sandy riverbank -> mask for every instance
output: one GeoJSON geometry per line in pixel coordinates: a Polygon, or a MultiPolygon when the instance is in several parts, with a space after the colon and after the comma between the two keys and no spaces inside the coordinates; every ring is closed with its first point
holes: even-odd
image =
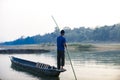
{"type": "MultiPolygon", "coordinates": [[[[89,43],[83,43],[85,44],[81,43],[73,43],[75,44],[71,43],[73,44],[68,44],[68,50],[73,51],[79,50],[82,51],[88,51],[88,50],[92,51],[90,50],[94,51],[92,50],[99,51],[107,51],[116,50],[120,50],[120,43],[111,43],[109,44],[105,43],[107,44],[103,43],[99,43],[95,44],[91,43],[87,44],[89,43]]],[[[40,50],[44,50],[48,51],[46,50],[51,51],[56,50],[56,46],[52,44],[53,45],[43,44],[45,45],[41,44],[43,45],[37,44],[39,45],[22,45],[8,46],[0,46],[1,49],[10,49],[21,50],[25,50],[22,52],[26,51],[24,52],[31,52],[26,50],[31,50],[33,51],[36,50],[34,51],[38,50],[36,51],[40,50]]]]}
{"type": "Polygon", "coordinates": [[[93,49],[92,47],[91,50],[100,51],[109,51],[120,50],[120,44],[119,43],[115,43],[105,44],[101,43],[103,44],[91,44],[93,45],[93,49]]]}

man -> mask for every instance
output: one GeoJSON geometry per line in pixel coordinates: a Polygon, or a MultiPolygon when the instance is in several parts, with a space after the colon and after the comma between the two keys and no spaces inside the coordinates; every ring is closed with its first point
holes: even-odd
{"type": "Polygon", "coordinates": [[[65,51],[65,47],[67,47],[66,43],[66,39],[64,37],[65,31],[63,30],[62,29],[60,33],[62,34],[58,37],[57,38],[57,67],[58,69],[62,69],[63,71],[63,67],[65,64],[65,53],[64,55],[65,51]]]}

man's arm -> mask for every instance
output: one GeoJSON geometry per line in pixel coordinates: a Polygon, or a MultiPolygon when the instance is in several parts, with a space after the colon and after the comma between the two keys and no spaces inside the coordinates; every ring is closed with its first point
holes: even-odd
{"type": "Polygon", "coordinates": [[[65,43],[64,44],[64,45],[67,49],[67,44],[65,43]]]}

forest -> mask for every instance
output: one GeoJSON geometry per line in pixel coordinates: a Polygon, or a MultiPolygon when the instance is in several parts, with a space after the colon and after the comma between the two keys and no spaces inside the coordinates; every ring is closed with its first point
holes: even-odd
{"type": "MultiPolygon", "coordinates": [[[[72,29],[68,27],[64,27],[65,33],[65,37],[68,43],[79,42],[97,43],[98,42],[120,42],[120,24],[116,24],[109,26],[107,25],[99,27],[97,27],[94,29],[82,27],[72,29]]],[[[60,33],[60,29],[57,27],[56,26],[54,32],[48,33],[47,33],[43,35],[37,34],[39,35],[31,36],[31,37],[29,36],[25,38],[23,37],[21,37],[13,41],[6,42],[2,43],[0,43],[0,45],[15,45],[30,44],[37,44],[52,43],[56,43],[56,39],[58,35],[59,37],[60,33]]]]}

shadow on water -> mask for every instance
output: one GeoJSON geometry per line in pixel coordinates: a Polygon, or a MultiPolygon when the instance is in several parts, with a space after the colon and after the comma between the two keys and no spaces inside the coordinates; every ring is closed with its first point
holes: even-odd
{"type": "Polygon", "coordinates": [[[36,77],[40,80],[60,80],[59,77],[51,77],[40,74],[35,74],[32,72],[29,71],[31,70],[25,70],[24,68],[24,70],[18,66],[16,66],[13,64],[11,64],[11,68],[16,71],[21,72],[23,72],[32,76],[36,77]]]}

